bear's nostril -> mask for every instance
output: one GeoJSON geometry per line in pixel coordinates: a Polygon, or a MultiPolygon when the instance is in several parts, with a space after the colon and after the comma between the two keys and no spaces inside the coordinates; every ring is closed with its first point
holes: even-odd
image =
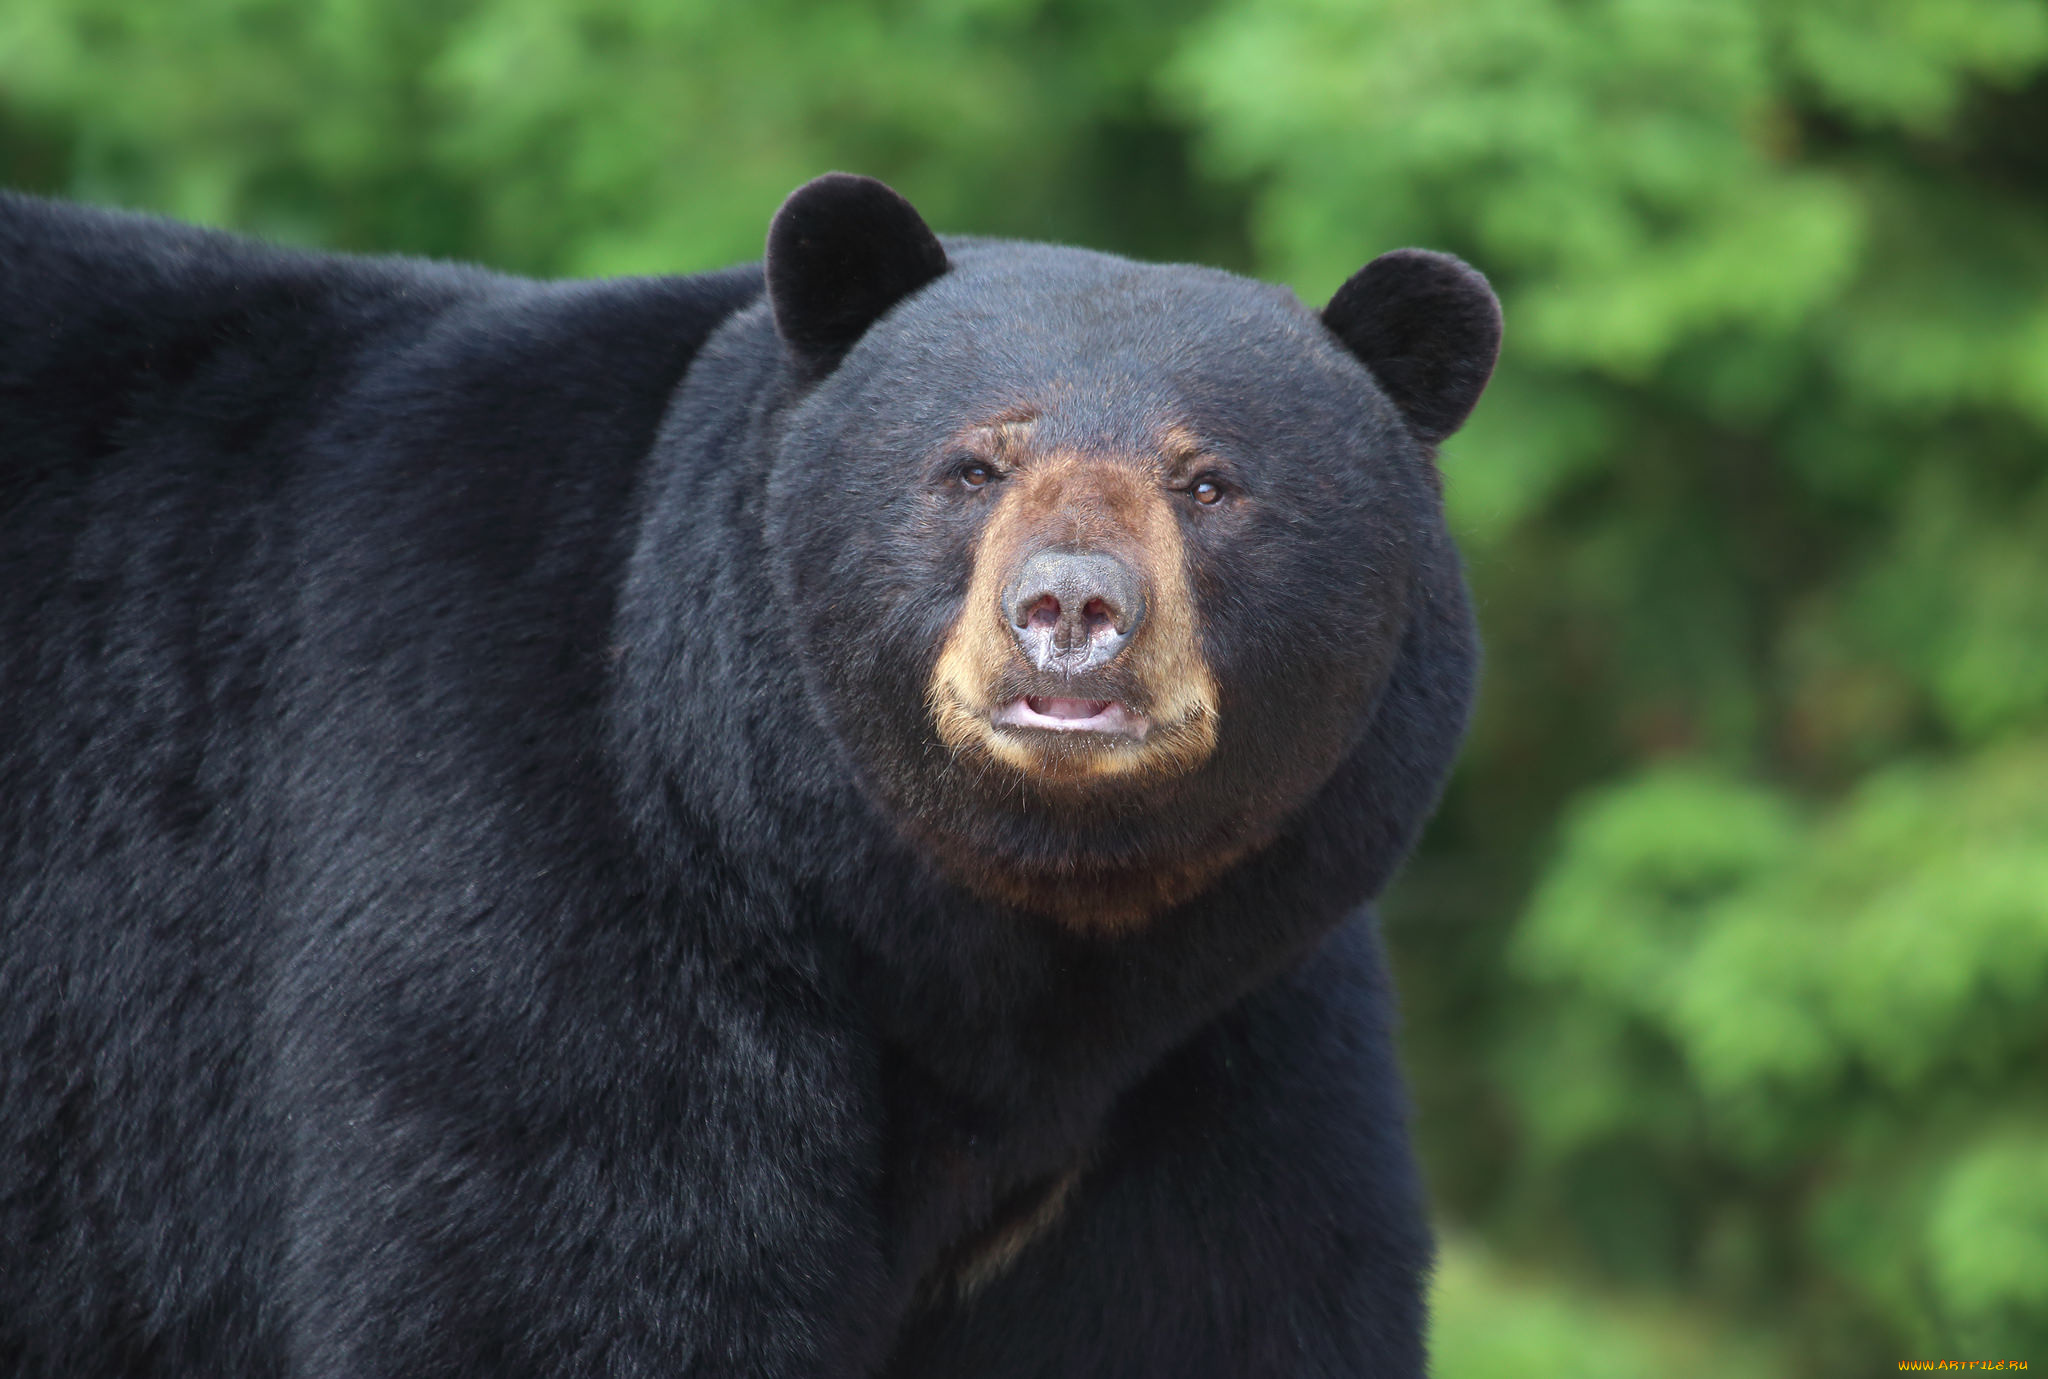
{"type": "Polygon", "coordinates": [[[1144,581],[1132,567],[1108,552],[1047,548],[1027,558],[1002,596],[1001,607],[1027,659],[1043,670],[1058,665],[1069,673],[1107,663],[1118,655],[1134,634],[1143,616],[1145,601],[1144,581]]]}

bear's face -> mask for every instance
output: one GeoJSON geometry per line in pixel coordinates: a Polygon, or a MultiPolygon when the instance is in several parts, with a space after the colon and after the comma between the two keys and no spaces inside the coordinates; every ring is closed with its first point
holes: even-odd
{"type": "Polygon", "coordinates": [[[806,351],[795,294],[778,292],[776,241],[770,236],[770,296],[796,363],[816,380],[781,425],[769,504],[781,580],[815,703],[873,796],[958,880],[986,895],[1089,925],[1123,925],[1186,897],[1272,833],[1356,744],[1392,668],[1408,617],[1412,549],[1441,523],[1427,444],[1336,332],[1283,291],[1211,270],[1136,264],[1088,252],[1033,245],[964,243],[845,341],[806,351]]]}

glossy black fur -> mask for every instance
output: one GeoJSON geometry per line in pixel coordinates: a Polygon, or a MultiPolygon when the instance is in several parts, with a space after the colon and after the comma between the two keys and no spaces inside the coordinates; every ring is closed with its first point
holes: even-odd
{"type": "Polygon", "coordinates": [[[1369,362],[1380,385],[1400,401],[1411,432],[1425,444],[1434,445],[1457,430],[1466,419],[1491,376],[1503,334],[1500,308],[1484,278],[1468,265],[1445,255],[1418,250],[1396,250],[1376,258],[1341,286],[1321,315],[1324,322],[1356,355],[1369,362]]]}
{"type": "MultiPolygon", "coordinates": [[[[973,899],[915,847],[889,744],[919,742],[920,700],[845,703],[846,686],[919,680],[965,575],[921,552],[901,512],[927,474],[874,471],[892,441],[982,397],[971,367],[917,354],[921,315],[950,300],[1023,337],[1065,339],[1004,281],[1121,272],[1101,257],[1022,246],[956,244],[950,269],[863,335],[774,319],[757,268],[675,279],[550,286],[435,265],[289,254],[157,222],[0,195],[0,1376],[1307,1376],[1420,1374],[1426,1232],[1390,1041],[1391,1006],[1370,909],[1433,803],[1463,725],[1474,665],[1467,609],[1421,446],[1328,335],[1290,357],[1280,338],[1240,376],[1247,416],[1265,426],[1303,367],[1365,409],[1327,469],[1388,500],[1378,508],[1335,492],[1316,520],[1353,531],[1362,583],[1349,600],[1298,584],[1299,553],[1244,544],[1211,552],[1221,667],[1273,659],[1251,691],[1299,701],[1335,657],[1358,692],[1324,716],[1328,769],[1299,771],[1282,716],[1233,749],[1231,772],[1296,771],[1247,806],[1274,838],[1184,907],[1122,936],[1093,936],[973,899]],[[1078,1173],[1063,1214],[982,1290],[963,1297],[954,1271],[995,1223],[1078,1173]],[[1303,639],[1257,642],[1248,619],[1278,609],[1303,639]],[[868,627],[865,650],[827,633],[833,604],[868,627]]],[[[1208,302],[1315,319],[1255,286],[1189,269],[1152,269],[1198,314],[1208,302]]],[[[1137,857],[1194,835],[1142,819],[1104,844],[1137,857]]],[[[1203,409],[1227,419],[1230,383],[1198,340],[1203,409]]],[[[1247,423],[1238,463],[1285,466],[1247,423]]],[[[1028,848],[1081,834],[1040,812],[1028,848]]],[[[1229,804],[1187,795],[1174,806],[1213,822],[1229,804]]]]}

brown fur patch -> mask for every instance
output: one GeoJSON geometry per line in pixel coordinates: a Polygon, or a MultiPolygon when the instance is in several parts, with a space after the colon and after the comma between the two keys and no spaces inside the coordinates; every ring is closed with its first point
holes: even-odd
{"type": "Polygon", "coordinates": [[[1006,1273],[1029,1246],[1051,1229],[1062,1217],[1082,1176],[1083,1167],[1078,1165],[1018,1194],[999,1209],[990,1225],[950,1250],[922,1292],[927,1305],[948,1297],[954,1301],[966,1301],[1006,1273]]]}
{"type": "Polygon", "coordinates": [[[1178,525],[1155,458],[1137,461],[1060,452],[1040,458],[1027,455],[1029,426],[1011,423],[995,431],[1012,471],[975,545],[970,586],[960,615],[944,643],[928,687],[927,700],[940,739],[957,754],[983,757],[1048,784],[1080,784],[1112,778],[1177,776],[1198,766],[1215,750],[1218,691],[1201,649],[1199,623],[1178,525]],[[1117,662],[1114,677],[1131,692],[1127,701],[1151,726],[1142,740],[1042,741],[994,727],[1000,682],[1025,666],[1001,609],[1002,590],[1030,552],[1053,546],[1110,551],[1135,565],[1146,583],[1148,615],[1117,662]]]}
{"type": "Polygon", "coordinates": [[[1244,834],[1194,860],[1171,865],[1119,870],[1075,870],[1057,873],[1021,873],[992,867],[983,859],[964,855],[941,839],[927,838],[952,877],[985,897],[1051,917],[1074,929],[1109,934],[1133,929],[1162,912],[1193,898],[1223,871],[1268,839],[1244,834]]]}
{"type": "Polygon", "coordinates": [[[1161,435],[1158,448],[1170,474],[1183,474],[1195,466],[1205,455],[1206,449],[1194,432],[1178,425],[1168,427],[1161,435]]]}
{"type": "MultiPolygon", "coordinates": [[[[1217,744],[1219,694],[1202,648],[1200,622],[1174,503],[1187,500],[1174,489],[1200,464],[1204,450],[1192,434],[1177,428],[1164,432],[1148,455],[1035,451],[1032,423],[1022,416],[1002,418],[973,432],[966,442],[995,461],[1007,477],[974,547],[969,590],[927,683],[927,702],[938,736],[965,769],[1014,773],[1050,794],[1162,782],[1195,770],[1210,758],[1217,744]],[[996,727],[991,718],[1033,674],[1002,611],[1002,590],[1032,552],[1055,546],[1111,552],[1139,569],[1146,585],[1147,614],[1128,646],[1102,674],[1129,708],[1143,714],[1150,726],[1142,740],[1016,732],[996,727]]],[[[931,828],[920,830],[956,879],[989,898],[1052,916],[1078,929],[1113,930],[1128,927],[1189,898],[1251,846],[1239,839],[1186,863],[1127,870],[1075,869],[1046,874],[1007,870],[931,828]]]]}

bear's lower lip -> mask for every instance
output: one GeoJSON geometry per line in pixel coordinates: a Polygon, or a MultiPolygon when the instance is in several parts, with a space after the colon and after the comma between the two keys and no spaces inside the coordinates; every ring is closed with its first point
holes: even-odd
{"type": "Polygon", "coordinates": [[[1132,712],[1119,701],[1053,697],[1019,696],[997,711],[992,720],[998,726],[1035,728],[1060,732],[1087,732],[1109,734],[1141,740],[1150,724],[1143,716],[1132,712]]]}

